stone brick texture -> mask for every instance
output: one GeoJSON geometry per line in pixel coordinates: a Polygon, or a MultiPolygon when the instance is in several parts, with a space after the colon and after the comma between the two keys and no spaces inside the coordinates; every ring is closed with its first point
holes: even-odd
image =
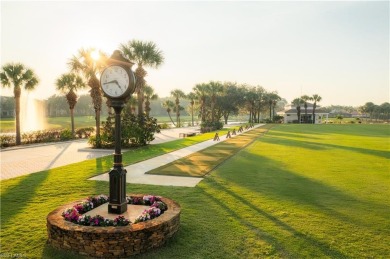
{"type": "MultiPolygon", "coordinates": [[[[154,219],[126,226],[108,227],[84,226],[75,224],[65,220],[62,216],[62,212],[66,209],[82,201],[74,202],[60,207],[48,214],[47,219],[47,223],[48,243],[55,248],[72,251],[76,253],[90,257],[101,258],[122,258],[140,254],[161,246],[179,230],[181,209],[179,204],[170,199],[162,197],[161,200],[167,204],[168,208],[163,214],[154,219]]],[[[139,194],[135,195],[128,195],[131,196],[144,197],[139,194]]]]}

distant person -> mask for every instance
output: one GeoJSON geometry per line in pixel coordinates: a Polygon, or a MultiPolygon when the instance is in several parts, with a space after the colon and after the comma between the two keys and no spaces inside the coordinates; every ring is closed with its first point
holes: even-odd
{"type": "Polygon", "coordinates": [[[236,135],[236,131],[237,130],[233,129],[232,135],[236,135]]]}
{"type": "Polygon", "coordinates": [[[219,140],[219,135],[217,132],[214,137],[213,141],[219,141],[220,139],[219,140]]]}

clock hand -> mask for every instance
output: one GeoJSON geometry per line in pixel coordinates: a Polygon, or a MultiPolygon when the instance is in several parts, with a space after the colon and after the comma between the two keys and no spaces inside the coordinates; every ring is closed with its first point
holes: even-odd
{"type": "Polygon", "coordinates": [[[121,86],[121,84],[120,86],[117,80],[113,80],[108,82],[107,82],[102,85],[104,85],[112,83],[116,83],[114,84],[118,85],[118,87],[122,90],[123,90],[121,86]]]}

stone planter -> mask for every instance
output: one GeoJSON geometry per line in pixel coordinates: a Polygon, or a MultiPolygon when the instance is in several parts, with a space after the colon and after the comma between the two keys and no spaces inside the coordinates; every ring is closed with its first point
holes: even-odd
{"type": "MultiPolygon", "coordinates": [[[[154,219],[126,226],[108,227],[99,227],[78,225],[65,220],[62,216],[62,212],[66,209],[80,202],[74,202],[60,207],[48,214],[47,219],[48,243],[54,247],[60,249],[72,251],[86,256],[110,258],[117,257],[126,257],[142,253],[161,246],[178,231],[180,222],[180,215],[181,209],[179,204],[172,200],[167,198],[161,197],[162,201],[167,204],[168,208],[163,214],[154,219]]],[[[142,197],[144,195],[130,195],[142,197]]]]}

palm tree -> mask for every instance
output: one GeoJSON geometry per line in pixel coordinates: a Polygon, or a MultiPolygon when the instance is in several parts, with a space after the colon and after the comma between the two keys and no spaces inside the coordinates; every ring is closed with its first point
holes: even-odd
{"type": "Polygon", "coordinates": [[[302,95],[300,99],[303,101],[304,105],[305,112],[305,116],[304,123],[305,123],[309,122],[306,120],[308,119],[307,116],[307,110],[308,104],[307,106],[307,101],[311,100],[312,98],[307,95],[302,95]]]}
{"type": "Polygon", "coordinates": [[[179,89],[174,89],[176,90],[172,90],[170,94],[171,94],[171,96],[175,98],[176,110],[176,126],[179,127],[180,127],[180,102],[179,98],[184,98],[186,96],[184,92],[183,91],[179,89]]]}
{"type": "Polygon", "coordinates": [[[197,95],[193,92],[192,92],[188,94],[186,98],[190,100],[191,108],[192,122],[192,126],[194,126],[194,107],[196,96],[197,95]]]}
{"type": "Polygon", "coordinates": [[[173,125],[176,126],[176,125],[172,119],[171,115],[170,114],[170,113],[175,106],[175,105],[171,100],[167,100],[163,103],[162,104],[162,105],[165,109],[166,107],[166,110],[173,125]]]}
{"type": "Polygon", "coordinates": [[[150,111],[151,110],[150,105],[150,100],[154,100],[158,99],[158,95],[154,93],[154,89],[149,85],[146,85],[144,89],[145,97],[146,97],[145,108],[145,112],[148,117],[149,117],[150,111]]]}
{"type": "Polygon", "coordinates": [[[198,98],[200,102],[201,108],[201,122],[205,122],[206,120],[206,100],[208,88],[208,85],[203,83],[201,84],[197,84],[193,89],[193,90],[195,94],[198,98]]]}
{"type": "Polygon", "coordinates": [[[107,57],[104,53],[100,52],[100,60],[95,60],[91,54],[97,51],[92,48],[88,49],[80,49],[77,55],[72,57],[68,63],[70,67],[72,72],[78,73],[82,75],[88,83],[87,84],[90,88],[90,96],[91,96],[95,112],[96,132],[96,146],[100,148],[100,113],[102,106],[102,93],[99,80],[96,73],[105,67],[105,61],[107,57]]]}
{"type": "Polygon", "coordinates": [[[163,52],[157,48],[156,44],[150,41],[145,42],[138,40],[133,40],[125,44],[121,44],[120,47],[125,57],[132,62],[137,63],[137,68],[135,72],[136,80],[136,88],[138,99],[138,115],[143,115],[144,89],[146,82],[144,78],[147,74],[143,67],[148,66],[154,68],[158,68],[164,61],[163,52]]]}
{"type": "Polygon", "coordinates": [[[310,98],[314,101],[313,106],[313,124],[315,124],[315,109],[316,111],[317,102],[320,102],[322,99],[322,97],[317,94],[315,94],[310,98]]]}
{"type": "Polygon", "coordinates": [[[275,109],[277,102],[281,100],[281,97],[276,93],[278,92],[271,92],[266,94],[267,97],[270,111],[270,119],[272,122],[275,113],[275,109]]]}
{"type": "Polygon", "coordinates": [[[57,90],[62,91],[60,92],[66,93],[66,98],[69,105],[70,112],[71,118],[71,126],[72,136],[74,137],[75,133],[74,120],[74,108],[77,102],[78,97],[75,92],[76,91],[81,88],[87,87],[86,86],[86,85],[82,78],[78,75],[73,73],[67,73],[69,74],[64,74],[59,77],[56,81],[57,90]]]}
{"type": "Polygon", "coordinates": [[[249,112],[249,123],[253,123],[255,119],[253,118],[256,116],[255,113],[255,103],[257,99],[256,89],[253,87],[245,87],[244,85],[245,93],[245,99],[249,112]]]}
{"type": "Polygon", "coordinates": [[[21,63],[8,63],[2,67],[2,71],[0,73],[0,78],[2,87],[9,87],[13,86],[14,90],[15,106],[16,133],[16,145],[21,145],[20,120],[20,99],[22,88],[26,90],[33,90],[39,81],[35,74],[31,69],[27,68],[21,63]]]}
{"type": "Polygon", "coordinates": [[[215,118],[215,107],[217,95],[222,92],[223,88],[223,86],[220,82],[216,82],[212,81],[207,85],[209,85],[208,90],[208,92],[211,98],[211,121],[214,122],[215,118]]]}
{"type": "Polygon", "coordinates": [[[298,123],[301,123],[301,108],[302,100],[299,98],[295,98],[292,102],[293,106],[294,104],[297,110],[298,123]]]}

